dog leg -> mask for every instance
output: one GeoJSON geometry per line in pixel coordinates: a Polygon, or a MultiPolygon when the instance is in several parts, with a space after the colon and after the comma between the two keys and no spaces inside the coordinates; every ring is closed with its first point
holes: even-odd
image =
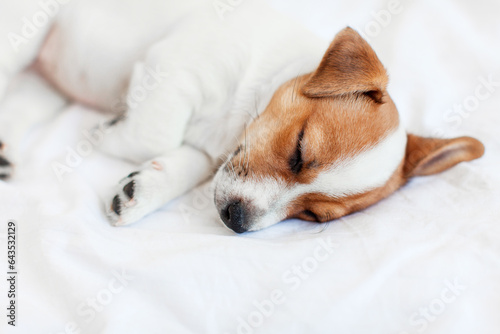
{"type": "MultiPolygon", "coordinates": [[[[127,111],[125,115],[117,118],[110,132],[105,137],[101,149],[111,155],[138,163],[142,163],[179,147],[182,143],[186,126],[192,114],[193,104],[177,86],[175,77],[168,78],[161,66],[147,62],[136,64],[131,79],[126,100],[127,106],[127,111]]],[[[177,76],[183,77],[182,71],[178,71],[177,76]]],[[[191,90],[197,88],[192,86],[191,90]]]]}
{"type": "Polygon", "coordinates": [[[13,171],[13,164],[19,160],[19,146],[27,133],[31,127],[48,119],[65,106],[66,100],[38,75],[33,71],[27,71],[17,76],[7,90],[4,100],[0,102],[0,179],[6,179],[10,177],[13,171]]]}
{"type": "Polygon", "coordinates": [[[209,177],[213,168],[212,160],[205,154],[189,146],[184,145],[179,148],[165,155],[156,158],[144,164],[142,169],[132,173],[120,181],[117,189],[117,193],[107,204],[107,214],[113,226],[121,226],[130,224],[137,221],[146,215],[156,210],[166,203],[198,185],[209,177]]]}

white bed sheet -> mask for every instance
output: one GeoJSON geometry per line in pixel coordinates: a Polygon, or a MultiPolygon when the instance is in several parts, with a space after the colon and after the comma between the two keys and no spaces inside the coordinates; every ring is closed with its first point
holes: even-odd
{"type": "Polygon", "coordinates": [[[401,1],[402,12],[390,16],[390,22],[378,32],[372,12],[390,9],[386,1],[296,1],[272,0],[273,4],[328,40],[346,24],[365,32],[390,74],[390,91],[408,129],[421,135],[474,136],[487,146],[484,158],[458,166],[439,175],[416,179],[386,200],[366,210],[325,225],[294,221],[285,222],[260,232],[235,235],[220,225],[205,184],[130,227],[111,228],[103,213],[103,200],[111,195],[110,189],[121,177],[136,167],[107,157],[96,150],[59,183],[50,164],[64,161],[67,147],[76,148],[83,131],[104,117],[76,105],[32,133],[15,181],[0,184],[0,266],[2,270],[0,277],[0,332],[17,333],[117,333],[402,333],[500,333],[500,156],[500,3],[496,1],[401,1]],[[13,218],[18,224],[18,302],[17,327],[7,326],[6,263],[6,222],[13,218]],[[473,103],[478,85],[483,93],[490,89],[490,96],[473,103]],[[464,105],[465,115],[456,119],[455,105],[464,105]],[[496,84],[486,86],[482,81],[492,79],[496,84]]]}

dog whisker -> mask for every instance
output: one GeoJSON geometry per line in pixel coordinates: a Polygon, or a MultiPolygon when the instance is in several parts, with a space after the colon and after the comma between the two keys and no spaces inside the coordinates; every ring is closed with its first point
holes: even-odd
{"type": "MultiPolygon", "coordinates": [[[[248,125],[246,125],[245,130],[245,139],[244,156],[244,160],[243,164],[246,165],[247,165],[247,150],[248,146],[247,133],[247,129],[248,125]]],[[[245,168],[242,169],[245,171],[245,168]]]]}
{"type": "Polygon", "coordinates": [[[260,102],[259,98],[257,94],[255,94],[254,104],[254,108],[256,116],[254,119],[255,121],[259,116],[259,110],[257,109],[259,109],[258,105],[259,107],[259,102],[260,102]]]}
{"type": "Polygon", "coordinates": [[[300,75],[301,74],[298,74],[295,79],[294,81],[292,93],[292,104],[295,100],[296,96],[296,86],[298,79],[300,75]]]}

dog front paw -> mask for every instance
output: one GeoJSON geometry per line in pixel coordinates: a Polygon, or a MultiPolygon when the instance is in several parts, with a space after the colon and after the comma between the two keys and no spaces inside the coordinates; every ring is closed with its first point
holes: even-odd
{"type": "Polygon", "coordinates": [[[129,225],[139,220],[148,214],[154,211],[162,205],[164,200],[164,176],[160,165],[155,162],[147,164],[142,170],[131,173],[119,182],[116,194],[108,204],[106,212],[112,226],[122,226],[129,225]]]}
{"type": "Polygon", "coordinates": [[[107,208],[107,215],[110,221],[113,226],[123,226],[131,224],[135,221],[130,215],[131,208],[137,205],[137,201],[134,197],[136,188],[136,180],[133,178],[140,173],[138,172],[133,172],[121,181],[120,181],[118,194],[113,197],[110,203],[107,208]]]}
{"type": "Polygon", "coordinates": [[[10,178],[12,176],[13,172],[13,166],[11,162],[5,157],[3,153],[4,145],[1,141],[0,143],[0,180],[6,180],[10,178]]]}

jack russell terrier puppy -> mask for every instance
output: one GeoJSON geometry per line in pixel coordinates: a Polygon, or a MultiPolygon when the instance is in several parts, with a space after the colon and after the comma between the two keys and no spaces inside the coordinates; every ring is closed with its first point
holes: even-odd
{"type": "Polygon", "coordinates": [[[372,48],[357,32],[349,28],[342,30],[329,46],[297,24],[275,12],[260,1],[233,2],[196,0],[171,1],[167,0],[15,0],[0,15],[0,45],[0,95],[4,97],[0,110],[0,177],[7,179],[12,172],[18,144],[30,126],[49,117],[66,104],[66,98],[102,110],[111,110],[121,115],[110,122],[100,148],[111,155],[142,164],[141,168],[124,178],[107,204],[107,214],[113,225],[120,226],[133,223],[206,180],[219,164],[213,183],[215,204],[224,224],[235,232],[256,231],[288,218],[298,218],[309,221],[326,222],[365,208],[385,198],[407,182],[410,177],[439,173],[461,162],[480,158],[485,150],[481,142],[469,137],[449,139],[425,138],[406,133],[400,122],[397,109],[387,91],[388,75],[372,48]],[[22,107],[27,98],[38,108],[22,107]]]}

